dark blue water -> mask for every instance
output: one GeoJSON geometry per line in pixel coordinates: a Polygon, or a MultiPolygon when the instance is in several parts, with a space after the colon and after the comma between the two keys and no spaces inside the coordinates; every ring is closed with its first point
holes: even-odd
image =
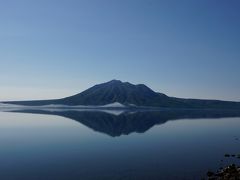
{"type": "Polygon", "coordinates": [[[236,117],[232,118],[218,118],[208,117],[200,118],[200,116],[195,114],[190,118],[184,114],[174,113],[170,114],[161,112],[157,113],[125,113],[118,115],[96,112],[47,112],[15,113],[5,112],[0,112],[0,179],[8,180],[62,179],[66,180],[77,179],[90,180],[94,179],[98,180],[131,179],[200,179],[205,176],[208,170],[215,170],[221,166],[234,161],[238,163],[237,159],[224,157],[224,153],[235,154],[240,153],[240,118],[236,117]]]}

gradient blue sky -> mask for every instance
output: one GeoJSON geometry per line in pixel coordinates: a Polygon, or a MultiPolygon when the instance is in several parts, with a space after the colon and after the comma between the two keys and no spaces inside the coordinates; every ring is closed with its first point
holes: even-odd
{"type": "Polygon", "coordinates": [[[56,98],[75,94],[97,83],[101,83],[113,79],[118,79],[135,83],[144,83],[153,89],[167,94],[171,96],[231,100],[240,100],[240,1],[234,0],[112,0],[0,0],[0,100],[29,99],[56,98]]]}

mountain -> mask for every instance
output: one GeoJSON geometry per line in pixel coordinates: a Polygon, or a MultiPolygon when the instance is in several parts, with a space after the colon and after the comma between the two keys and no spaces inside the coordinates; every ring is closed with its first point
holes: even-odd
{"type": "Polygon", "coordinates": [[[53,104],[69,105],[74,106],[79,105],[83,105],[102,106],[110,104],[118,104],[121,108],[121,104],[126,106],[145,107],[154,107],[177,108],[203,108],[207,109],[211,108],[216,109],[240,109],[240,102],[236,102],[215,100],[184,99],[180,98],[170,97],[164,94],[156,92],[151,89],[143,84],[134,85],[128,82],[122,82],[118,80],[113,80],[108,82],[96,85],[86,90],[81,93],[68,97],[60,99],[47,100],[27,101],[16,101],[2,102],[4,103],[22,105],[37,106],[53,104]]]}
{"type": "Polygon", "coordinates": [[[131,105],[129,104],[140,106],[148,106],[152,104],[156,99],[160,97],[162,98],[167,96],[163,94],[157,93],[152,90],[146,86],[142,84],[136,85],[131,84],[127,82],[122,82],[118,80],[113,80],[106,83],[96,85],[79,94],[69,97],[65,98],[61,100],[64,104],[73,105],[104,105],[113,103],[117,102],[126,105],[131,105]]]}

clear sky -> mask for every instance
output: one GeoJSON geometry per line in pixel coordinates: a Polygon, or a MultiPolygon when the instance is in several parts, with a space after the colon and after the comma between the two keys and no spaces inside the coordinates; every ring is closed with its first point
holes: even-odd
{"type": "Polygon", "coordinates": [[[240,0],[234,0],[107,0],[0,0],[0,100],[55,98],[67,96],[80,92],[93,85],[115,79],[137,83],[144,83],[156,91],[162,92],[171,96],[231,100],[240,100],[240,0]]]}

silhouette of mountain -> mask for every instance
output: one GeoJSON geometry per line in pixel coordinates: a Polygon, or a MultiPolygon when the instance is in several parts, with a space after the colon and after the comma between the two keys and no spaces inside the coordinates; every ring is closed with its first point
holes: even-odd
{"type": "Polygon", "coordinates": [[[81,93],[68,97],[60,99],[50,100],[28,101],[19,101],[3,102],[5,103],[23,105],[36,106],[53,104],[72,105],[90,105],[99,106],[118,102],[126,106],[149,107],[156,107],[179,108],[212,108],[231,109],[235,108],[240,109],[240,102],[236,102],[215,100],[186,99],[180,98],[170,97],[164,94],[155,92],[145,85],[142,84],[136,85],[126,82],[122,82],[118,80],[113,80],[108,82],[101,84],[96,85],[86,90],[81,93]]]}
{"type": "Polygon", "coordinates": [[[68,118],[76,121],[94,130],[95,131],[103,133],[113,137],[124,135],[127,135],[134,132],[139,133],[143,133],[150,129],[153,126],[165,123],[170,120],[184,119],[209,118],[235,117],[240,117],[240,111],[234,110],[184,110],[178,109],[180,110],[173,110],[151,111],[141,111],[135,112],[127,111],[119,115],[115,115],[104,112],[96,111],[82,111],[66,110],[62,111],[32,110],[16,110],[11,112],[19,112],[37,114],[41,114],[56,115],[68,118]]]}

